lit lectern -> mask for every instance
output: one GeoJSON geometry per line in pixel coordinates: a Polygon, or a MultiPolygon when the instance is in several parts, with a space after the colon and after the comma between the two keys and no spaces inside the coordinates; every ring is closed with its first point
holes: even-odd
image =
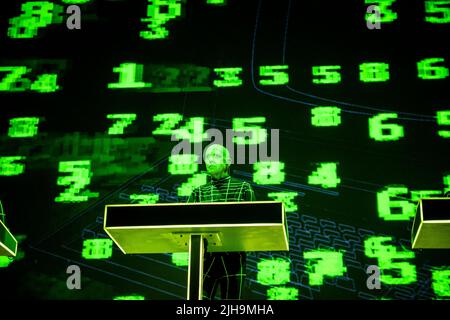
{"type": "Polygon", "coordinates": [[[416,215],[414,220],[411,235],[412,233],[412,239],[411,241],[413,249],[450,249],[450,197],[436,197],[434,198],[430,198],[420,199],[417,206],[416,215]]]}
{"type": "Polygon", "coordinates": [[[0,220],[0,256],[4,256],[15,257],[17,252],[17,245],[18,245],[17,241],[10,231],[8,229],[4,223],[0,220]]]}
{"type": "Polygon", "coordinates": [[[257,201],[255,202],[198,203],[191,203],[136,205],[109,205],[105,206],[104,229],[110,237],[125,254],[164,253],[189,252],[189,260],[187,294],[187,300],[201,300],[203,288],[203,259],[205,247],[204,239],[206,239],[208,252],[270,251],[288,251],[289,247],[287,223],[283,203],[274,201],[257,201]]]}

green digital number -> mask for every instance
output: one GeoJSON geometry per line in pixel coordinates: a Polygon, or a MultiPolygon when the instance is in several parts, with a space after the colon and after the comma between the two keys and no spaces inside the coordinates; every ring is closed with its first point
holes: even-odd
{"type": "Polygon", "coordinates": [[[403,127],[397,124],[388,124],[383,122],[389,119],[394,119],[398,118],[398,115],[394,113],[383,113],[375,116],[369,119],[369,137],[377,141],[396,141],[403,137],[404,137],[404,131],[403,127]]]}
{"type": "Polygon", "coordinates": [[[7,92],[24,91],[30,88],[30,80],[22,77],[24,75],[32,70],[24,66],[7,66],[5,67],[0,67],[0,72],[8,72],[8,74],[4,77],[0,83],[0,92],[3,91],[7,92]]]}
{"type": "Polygon", "coordinates": [[[35,91],[41,93],[49,93],[58,91],[60,88],[58,84],[57,85],[58,75],[56,74],[42,74],[37,77],[37,78],[31,85],[30,90],[35,91]]]}
{"type": "Polygon", "coordinates": [[[313,78],[312,82],[315,84],[333,84],[340,83],[341,81],[341,73],[340,75],[341,66],[337,65],[331,65],[329,66],[313,66],[312,69],[313,78]]]}
{"type": "Polygon", "coordinates": [[[25,165],[21,163],[14,163],[17,161],[22,161],[26,158],[23,156],[2,156],[4,157],[0,157],[0,176],[14,176],[19,175],[24,173],[25,169],[25,165]]]}
{"type": "Polygon", "coordinates": [[[87,190],[81,190],[90,184],[92,175],[91,168],[91,160],[81,160],[79,161],[61,161],[59,164],[59,172],[64,173],[70,173],[69,176],[58,177],[57,181],[57,185],[67,187],[67,189],[55,198],[55,202],[64,202],[68,203],[73,202],[84,202],[88,201],[90,197],[98,197],[99,193],[94,193],[87,190]]]}
{"type": "Polygon", "coordinates": [[[365,82],[383,82],[388,81],[390,77],[389,68],[389,64],[385,63],[379,63],[373,62],[375,63],[366,63],[360,64],[359,69],[360,67],[360,81],[365,82]]]}
{"type": "Polygon", "coordinates": [[[221,79],[215,80],[213,81],[213,85],[217,87],[232,87],[241,86],[243,83],[242,79],[239,78],[239,74],[242,72],[242,68],[238,67],[234,68],[215,68],[214,71],[221,79]]]}
{"type": "Polygon", "coordinates": [[[154,135],[171,135],[175,132],[174,128],[176,127],[178,123],[182,121],[183,117],[181,114],[173,113],[168,113],[164,114],[158,114],[153,117],[153,121],[156,122],[162,122],[160,126],[151,133],[154,135]]]}
{"type": "Polygon", "coordinates": [[[258,262],[257,267],[258,271],[257,274],[257,280],[259,284],[266,285],[276,285],[285,284],[290,281],[290,262],[287,260],[279,258],[274,259],[262,259],[258,262]]]}
{"type": "Polygon", "coordinates": [[[14,118],[10,119],[10,127],[8,131],[8,136],[12,138],[27,138],[36,136],[38,132],[38,126],[40,119],[36,117],[22,117],[20,118],[14,118]]]}
{"type": "Polygon", "coordinates": [[[167,22],[181,16],[182,12],[182,6],[183,0],[148,0],[149,4],[147,6],[147,17],[141,19],[141,22],[148,23],[147,26],[148,30],[142,31],[140,33],[140,37],[146,40],[150,40],[165,39],[169,36],[169,32],[166,27],[167,22]]]}
{"type": "Polygon", "coordinates": [[[131,89],[129,88],[139,89],[153,86],[151,83],[146,83],[142,81],[143,71],[144,65],[130,62],[125,63],[121,63],[119,67],[113,68],[113,72],[118,73],[119,75],[119,82],[115,83],[109,83],[108,86],[109,89],[131,89]]]}
{"type": "Polygon", "coordinates": [[[265,161],[259,162],[253,164],[254,173],[253,174],[253,181],[257,184],[280,184],[285,181],[284,163],[280,162],[270,161],[265,161]]]}
{"type": "Polygon", "coordinates": [[[415,204],[410,203],[409,199],[403,197],[399,197],[399,195],[406,195],[409,189],[404,186],[398,185],[400,186],[389,186],[385,188],[377,193],[377,206],[379,218],[388,221],[408,221],[414,216],[415,212],[415,204]]]}
{"type": "Polygon", "coordinates": [[[111,257],[113,252],[113,241],[110,239],[88,239],[83,241],[83,245],[82,256],[85,259],[107,259],[111,257]]]}
{"type": "Polygon", "coordinates": [[[311,174],[308,178],[308,183],[312,185],[319,185],[324,188],[336,188],[341,181],[337,174],[337,163],[333,162],[328,162],[324,163],[319,163],[316,171],[311,174]]]}
{"type": "Polygon", "coordinates": [[[137,115],[135,114],[108,114],[106,118],[111,119],[117,120],[113,125],[113,126],[108,129],[108,134],[111,135],[121,135],[124,133],[124,129],[130,125],[135,120],[136,120],[137,115]]]}
{"type": "Polygon", "coordinates": [[[298,196],[298,192],[271,192],[273,193],[268,193],[268,197],[273,199],[275,201],[280,201],[284,203],[286,213],[287,212],[294,212],[298,210],[298,206],[294,203],[294,198],[298,196]]]}
{"type": "Polygon", "coordinates": [[[322,250],[316,250],[304,252],[303,258],[308,261],[306,265],[307,272],[309,276],[309,285],[314,286],[318,286],[322,285],[325,277],[334,277],[343,276],[347,269],[344,265],[343,254],[342,252],[320,249],[322,250]]]}
{"type": "Polygon", "coordinates": [[[339,126],[341,123],[341,109],[337,107],[331,106],[327,107],[323,106],[324,107],[316,107],[311,110],[312,115],[311,122],[313,126],[322,127],[339,126]]]}
{"type": "Polygon", "coordinates": [[[441,63],[445,62],[445,58],[428,58],[422,60],[417,63],[418,77],[424,80],[431,80],[444,79],[449,76],[449,69],[443,66],[437,66],[433,64],[441,63]]]}
{"type": "Polygon", "coordinates": [[[271,79],[262,79],[259,81],[260,85],[284,85],[288,83],[289,81],[289,76],[287,72],[281,71],[283,70],[287,70],[289,66],[285,65],[278,65],[276,66],[260,66],[260,76],[263,77],[271,77],[271,79]]]}
{"type": "Polygon", "coordinates": [[[432,0],[434,1],[426,0],[425,3],[425,13],[426,11],[425,20],[426,22],[440,24],[446,23],[450,23],[450,0],[440,1],[432,0]]]}
{"type": "Polygon", "coordinates": [[[20,16],[10,19],[10,26],[8,29],[8,37],[15,39],[29,39],[37,36],[39,28],[43,28],[53,23],[61,23],[63,20],[62,15],[63,11],[63,7],[47,1],[34,1],[30,2],[22,3],[21,9],[23,13],[20,16]]]}
{"type": "MultiPolygon", "coordinates": [[[[444,110],[442,111],[438,111],[437,114],[437,124],[440,126],[450,126],[450,110],[444,110]]],[[[438,133],[438,135],[444,138],[450,138],[450,130],[439,130],[438,133]]]]}
{"type": "Polygon", "coordinates": [[[256,124],[264,124],[267,118],[263,117],[253,117],[251,118],[233,118],[233,131],[237,133],[244,133],[244,136],[233,137],[233,142],[239,145],[253,145],[263,143],[267,140],[267,131],[256,124]]]}

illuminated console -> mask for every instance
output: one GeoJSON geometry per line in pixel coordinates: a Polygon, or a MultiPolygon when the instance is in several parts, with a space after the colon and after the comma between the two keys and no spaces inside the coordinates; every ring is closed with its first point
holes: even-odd
{"type": "Polygon", "coordinates": [[[105,206],[104,230],[125,254],[161,253],[189,252],[189,259],[187,299],[194,300],[202,300],[203,274],[204,239],[207,239],[207,251],[212,252],[270,251],[289,251],[289,246],[287,224],[283,202],[271,201],[256,201],[252,202],[202,203],[189,203],[137,205],[109,205],[105,206]]]}
{"type": "Polygon", "coordinates": [[[412,249],[450,249],[450,198],[428,198],[419,200],[417,207],[416,215],[413,223],[412,234],[412,249]]]}

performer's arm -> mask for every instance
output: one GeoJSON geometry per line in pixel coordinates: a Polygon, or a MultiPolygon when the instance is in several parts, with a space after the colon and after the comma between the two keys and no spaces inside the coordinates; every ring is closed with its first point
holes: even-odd
{"type": "Polygon", "coordinates": [[[254,191],[252,187],[249,183],[245,183],[244,189],[245,189],[244,193],[244,197],[245,201],[256,201],[256,199],[254,191]]]}

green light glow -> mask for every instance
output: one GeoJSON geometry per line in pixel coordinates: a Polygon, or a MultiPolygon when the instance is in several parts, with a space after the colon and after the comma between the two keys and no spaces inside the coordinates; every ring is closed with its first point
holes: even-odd
{"type": "Polygon", "coordinates": [[[267,140],[267,131],[261,127],[258,123],[263,124],[265,123],[266,119],[265,117],[253,117],[251,118],[233,118],[232,122],[233,124],[233,131],[237,133],[241,132],[246,134],[246,136],[233,137],[233,142],[239,145],[251,145],[263,143],[267,140]]]}
{"type": "Polygon", "coordinates": [[[242,79],[240,79],[238,75],[242,72],[242,68],[238,67],[234,68],[214,68],[214,73],[222,79],[218,80],[213,80],[213,85],[217,87],[232,87],[241,86],[243,83],[242,79]]]}
{"type": "Polygon", "coordinates": [[[0,91],[11,92],[19,92],[24,91],[30,88],[30,80],[21,77],[32,70],[24,66],[5,66],[0,68],[0,72],[9,72],[2,80],[0,83],[0,91]]]}
{"type": "Polygon", "coordinates": [[[253,181],[257,184],[280,184],[285,181],[284,163],[280,162],[270,161],[265,161],[259,162],[253,164],[254,173],[253,174],[253,181]]]}
{"type": "Polygon", "coordinates": [[[329,66],[313,66],[312,69],[313,78],[312,82],[316,84],[331,84],[340,83],[341,81],[341,73],[340,75],[341,66],[337,65],[331,65],[329,66]]]}
{"type": "Polygon", "coordinates": [[[327,107],[323,107],[316,107],[310,110],[312,113],[311,122],[313,126],[322,127],[339,126],[341,123],[341,114],[340,116],[341,108],[331,106],[327,107]]]}
{"type": "Polygon", "coordinates": [[[268,290],[267,291],[267,300],[298,300],[298,290],[297,288],[285,287],[274,287],[268,290]]]}
{"type": "Polygon", "coordinates": [[[258,262],[257,267],[258,270],[257,275],[257,282],[263,285],[274,285],[285,284],[290,281],[290,262],[284,259],[277,258],[275,259],[262,259],[258,262]]]}
{"type": "Polygon", "coordinates": [[[111,257],[113,252],[113,241],[110,239],[88,239],[83,241],[83,245],[82,256],[85,259],[107,259],[111,257]]]}
{"type": "Polygon", "coordinates": [[[402,198],[397,195],[408,194],[408,188],[400,185],[401,186],[388,186],[382,190],[377,193],[377,202],[378,216],[382,219],[388,221],[409,221],[415,214],[415,204],[410,203],[408,200],[393,200],[390,198],[402,198]]]}
{"type": "Polygon", "coordinates": [[[403,127],[397,124],[387,124],[383,122],[389,119],[394,119],[398,118],[398,114],[392,113],[383,113],[375,116],[369,119],[369,137],[377,141],[396,141],[403,137],[404,137],[404,131],[403,127]]]}
{"type": "Polygon", "coordinates": [[[449,191],[450,191],[450,174],[443,177],[443,183],[445,187],[444,188],[444,192],[443,192],[444,194],[449,191]]]}
{"type": "Polygon", "coordinates": [[[449,69],[444,66],[437,66],[432,64],[441,63],[445,63],[445,58],[428,58],[422,60],[417,63],[418,77],[424,80],[429,80],[444,79],[449,76],[449,69]]]}
{"type": "Polygon", "coordinates": [[[344,265],[343,257],[343,253],[329,250],[316,250],[304,252],[303,257],[305,260],[309,260],[306,266],[307,270],[306,272],[309,276],[309,285],[314,286],[323,284],[324,278],[325,276],[330,277],[334,277],[343,276],[347,269],[344,265]]]}
{"type": "Polygon", "coordinates": [[[57,182],[57,186],[67,186],[66,190],[60,193],[60,195],[55,198],[55,202],[84,202],[88,201],[90,197],[98,197],[99,193],[94,193],[87,190],[81,191],[91,183],[91,179],[92,175],[91,170],[91,160],[81,160],[79,161],[63,161],[59,162],[59,173],[72,173],[68,176],[58,177],[57,182]]]}
{"type": "Polygon", "coordinates": [[[183,154],[181,155],[171,155],[169,159],[170,163],[168,167],[168,172],[172,174],[172,175],[176,175],[193,174],[198,171],[198,155],[194,154],[183,154]]]}
{"type": "Polygon", "coordinates": [[[441,24],[446,23],[450,23],[450,7],[449,9],[450,1],[448,0],[443,1],[429,0],[425,0],[425,13],[426,11],[425,20],[426,22],[433,23],[441,24]]]}
{"type": "Polygon", "coordinates": [[[389,70],[389,64],[385,63],[364,63],[359,65],[360,73],[360,81],[365,82],[383,82],[388,81],[390,77],[389,70]]]}
{"type": "Polygon", "coordinates": [[[308,184],[315,185],[320,185],[324,188],[336,188],[341,181],[341,180],[337,175],[337,163],[331,162],[325,163],[318,163],[318,169],[312,173],[308,178],[308,184]]]}
{"type": "Polygon", "coordinates": [[[126,296],[117,296],[112,299],[114,300],[145,300],[145,298],[144,296],[136,295],[130,295],[126,296]]]}
{"type": "Polygon", "coordinates": [[[185,252],[181,252],[177,253],[172,253],[172,263],[180,267],[188,266],[189,264],[189,253],[185,252]]]}
{"type": "Polygon", "coordinates": [[[174,19],[181,16],[182,10],[182,4],[183,0],[148,0],[147,11],[147,17],[141,19],[141,22],[148,23],[146,27],[150,30],[140,31],[140,37],[147,40],[152,40],[163,39],[168,38],[169,32],[164,25],[170,20],[174,19]]]}
{"type": "Polygon", "coordinates": [[[261,79],[259,82],[260,85],[283,85],[288,83],[289,81],[289,73],[285,72],[279,70],[287,70],[289,66],[285,65],[277,65],[275,66],[260,66],[260,76],[262,77],[267,76],[272,78],[270,79],[261,79]]]}
{"type": "MultiPolygon", "coordinates": [[[[450,127],[450,110],[446,110],[442,111],[437,111],[437,123],[439,126],[442,125],[449,125],[450,127]]],[[[450,138],[450,130],[439,130],[438,133],[438,135],[444,138],[450,138]]]]}
{"type": "Polygon", "coordinates": [[[410,284],[416,281],[416,266],[408,262],[398,262],[398,260],[405,260],[414,259],[415,255],[413,251],[406,250],[398,251],[396,247],[392,245],[386,245],[385,242],[393,241],[392,237],[381,237],[373,236],[375,237],[370,237],[364,241],[365,255],[370,258],[374,258],[378,259],[378,266],[380,269],[380,281],[385,284],[392,285],[399,285],[410,284]],[[394,276],[386,271],[391,271],[394,275],[394,276]]]}
{"type": "Polygon", "coordinates": [[[439,190],[414,190],[416,191],[411,191],[411,201],[417,202],[418,201],[421,199],[440,195],[443,193],[439,190]]]}
{"type": "Polygon", "coordinates": [[[36,81],[34,81],[31,85],[30,89],[37,92],[42,93],[48,93],[55,92],[60,89],[60,88],[57,83],[57,78],[58,78],[57,74],[42,74],[37,77],[36,81]]]}
{"type": "Polygon", "coordinates": [[[13,176],[23,174],[25,170],[25,165],[21,163],[13,163],[17,161],[22,161],[26,158],[23,156],[8,156],[4,157],[0,157],[0,176],[13,176]]]}
{"type": "Polygon", "coordinates": [[[207,0],[207,4],[216,5],[224,5],[226,4],[226,0],[207,0]]]}
{"type": "Polygon", "coordinates": [[[191,177],[179,187],[178,187],[177,191],[178,196],[189,196],[192,192],[194,189],[207,183],[207,179],[208,175],[205,173],[199,173],[195,174],[191,177]]]}
{"type": "Polygon", "coordinates": [[[8,29],[8,37],[15,39],[29,39],[37,36],[39,28],[43,28],[53,23],[62,23],[62,17],[63,7],[47,1],[33,1],[29,2],[23,3],[21,7],[22,13],[20,16],[10,19],[10,26],[8,29]]]}
{"type": "Polygon", "coordinates": [[[168,113],[166,114],[158,114],[153,117],[153,121],[156,122],[162,122],[162,124],[156,129],[151,133],[154,135],[171,135],[173,134],[175,130],[174,129],[178,123],[182,121],[183,117],[181,114],[173,113],[168,113]]]}
{"type": "Polygon", "coordinates": [[[39,118],[35,117],[23,117],[19,118],[14,118],[10,119],[9,124],[10,122],[10,127],[8,131],[8,136],[12,138],[26,138],[36,136],[38,131],[39,118]]]}
{"type": "MultiPolygon", "coordinates": [[[[395,0],[365,0],[365,4],[368,5],[376,5],[378,6],[378,10],[380,13],[380,22],[383,23],[390,23],[396,20],[398,16],[396,12],[392,11],[391,6],[393,4],[397,1],[395,0]]],[[[367,12],[365,17],[366,21],[370,18],[372,14],[368,13],[367,12]]]]}
{"type": "Polygon", "coordinates": [[[156,204],[159,199],[159,194],[130,194],[130,200],[132,200],[140,204],[156,204]]]}
{"type": "Polygon", "coordinates": [[[117,119],[117,120],[113,125],[113,126],[108,129],[108,134],[111,135],[121,135],[124,133],[124,129],[130,125],[135,120],[136,120],[137,115],[135,114],[108,114],[107,117],[109,119],[117,119]]]}
{"type": "Polygon", "coordinates": [[[69,4],[85,4],[90,2],[93,0],[60,0],[64,3],[69,4]]]}
{"type": "Polygon", "coordinates": [[[298,206],[293,202],[294,198],[297,197],[298,193],[296,192],[273,192],[268,194],[268,197],[273,199],[275,201],[280,201],[284,203],[286,212],[294,212],[298,210],[298,206]]]}
{"type": "Polygon", "coordinates": [[[443,270],[432,270],[432,286],[433,290],[437,296],[442,297],[450,297],[450,270],[448,267],[443,270]]]}
{"type": "Polygon", "coordinates": [[[130,63],[123,63],[118,67],[113,68],[113,72],[119,74],[119,81],[116,83],[109,83],[107,87],[110,89],[115,89],[134,88],[136,89],[153,86],[149,83],[142,82],[143,72],[143,65],[129,62],[130,63]]]}
{"type": "Polygon", "coordinates": [[[173,134],[177,139],[182,140],[189,140],[189,142],[194,143],[202,142],[203,140],[207,138],[207,134],[204,131],[204,117],[193,117],[186,120],[186,124],[178,129],[173,130],[173,134]]]}
{"type": "Polygon", "coordinates": [[[0,256],[0,268],[7,268],[14,260],[9,258],[9,257],[4,256],[0,256]]]}

